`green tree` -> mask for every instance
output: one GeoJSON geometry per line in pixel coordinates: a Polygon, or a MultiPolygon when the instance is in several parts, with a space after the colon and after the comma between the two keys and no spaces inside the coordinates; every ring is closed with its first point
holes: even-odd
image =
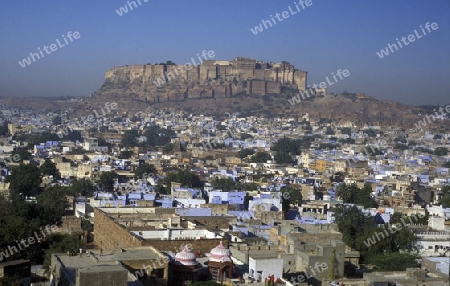
{"type": "Polygon", "coordinates": [[[372,129],[366,129],[362,131],[370,137],[376,137],[377,135],[376,131],[372,129]]]}
{"type": "Polygon", "coordinates": [[[39,215],[46,224],[56,224],[60,222],[65,213],[65,205],[67,201],[65,194],[66,190],[62,189],[65,187],[54,186],[46,189],[37,196],[37,206],[39,211],[39,215]]]}
{"type": "Polygon", "coordinates": [[[355,183],[349,184],[342,183],[337,186],[336,192],[336,196],[342,198],[343,202],[346,203],[357,204],[362,205],[367,208],[368,207],[378,207],[378,205],[371,195],[372,191],[370,184],[366,183],[363,189],[358,188],[355,183]]]}
{"type": "Polygon", "coordinates": [[[39,186],[42,182],[39,169],[36,165],[32,163],[26,164],[21,163],[19,166],[13,168],[11,174],[6,177],[5,182],[10,184],[9,187],[12,200],[19,198],[20,194],[27,196],[37,193],[39,186]]]}
{"type": "Polygon", "coordinates": [[[441,199],[439,200],[439,204],[444,205],[447,207],[450,207],[450,185],[447,185],[441,189],[442,194],[443,192],[441,199]]]}
{"type": "Polygon", "coordinates": [[[135,173],[134,179],[142,179],[145,177],[150,175],[151,174],[156,174],[157,172],[155,167],[153,164],[143,163],[137,168],[136,169],[134,173],[135,173]]]}
{"type": "Polygon", "coordinates": [[[335,135],[335,131],[329,126],[328,125],[325,133],[325,135],[335,135]]]}
{"type": "Polygon", "coordinates": [[[214,178],[211,183],[214,188],[220,189],[227,192],[233,190],[237,189],[236,183],[230,178],[214,178]]]}
{"type": "Polygon", "coordinates": [[[15,157],[13,156],[17,154],[20,156],[20,162],[23,162],[25,160],[30,160],[32,158],[32,154],[25,148],[20,147],[16,147],[11,153],[11,157],[15,157]]]}
{"type": "Polygon", "coordinates": [[[448,168],[450,168],[450,161],[448,161],[444,163],[443,166],[443,167],[448,168]]]}
{"type": "Polygon", "coordinates": [[[169,154],[167,153],[171,153],[174,150],[175,144],[173,143],[170,143],[166,144],[163,148],[164,153],[169,154]]]}
{"type": "Polygon", "coordinates": [[[293,163],[293,159],[292,159],[291,155],[288,154],[290,153],[282,152],[276,152],[275,156],[274,154],[274,159],[277,164],[284,164],[288,163],[289,164],[293,163]]]}
{"type": "Polygon", "coordinates": [[[338,229],[343,235],[343,242],[349,246],[354,249],[358,249],[356,242],[358,241],[358,237],[365,231],[366,222],[366,218],[364,214],[355,206],[350,207],[342,205],[336,205],[333,210],[334,220],[338,227],[338,229]]]}
{"type": "Polygon", "coordinates": [[[300,155],[301,153],[301,148],[303,143],[302,140],[298,139],[292,139],[284,137],[279,139],[276,143],[272,145],[271,150],[274,151],[289,153],[293,155],[300,155]]]}
{"type": "Polygon", "coordinates": [[[72,129],[68,132],[61,138],[64,140],[68,140],[72,142],[80,141],[80,143],[83,139],[80,132],[72,129]]]}
{"type": "Polygon", "coordinates": [[[447,156],[448,154],[448,149],[445,147],[437,147],[434,151],[434,155],[439,156],[447,156]]]}
{"type": "Polygon", "coordinates": [[[127,151],[121,151],[119,157],[117,158],[122,159],[130,159],[132,156],[134,152],[130,150],[125,150],[127,151]]]}
{"type": "Polygon", "coordinates": [[[45,175],[49,175],[53,176],[54,179],[60,179],[61,177],[61,175],[59,171],[56,166],[56,164],[52,162],[50,158],[46,158],[43,164],[39,168],[42,174],[45,175]]]}
{"type": "Polygon", "coordinates": [[[246,133],[242,133],[240,137],[240,140],[253,139],[253,136],[251,135],[246,133]]]}
{"type": "Polygon", "coordinates": [[[167,189],[169,188],[165,188],[162,184],[159,184],[155,186],[155,192],[158,194],[170,194],[169,190],[167,189]]]}
{"type": "Polygon", "coordinates": [[[255,153],[253,149],[249,149],[248,148],[244,149],[241,149],[237,154],[238,157],[243,159],[244,158],[245,158],[250,155],[253,155],[255,153]]]}
{"type": "Polygon", "coordinates": [[[338,275],[336,275],[337,270],[336,267],[336,251],[334,248],[330,257],[329,264],[329,271],[327,277],[329,279],[333,279],[337,278],[338,275]]]}
{"type": "Polygon", "coordinates": [[[159,126],[155,125],[150,127],[145,130],[144,135],[147,139],[147,143],[148,145],[153,147],[158,146],[163,146],[169,143],[170,143],[171,139],[174,134],[174,131],[169,129],[159,127],[159,126]]]}
{"type": "Polygon", "coordinates": [[[370,264],[375,265],[377,270],[382,271],[404,271],[408,268],[415,268],[420,267],[420,262],[416,262],[421,258],[416,255],[405,253],[378,253],[380,254],[371,255],[368,260],[370,264]]]}
{"type": "Polygon", "coordinates": [[[51,255],[55,253],[64,253],[69,252],[75,254],[79,253],[79,250],[82,245],[80,238],[77,236],[62,234],[55,234],[51,236],[51,244],[49,249],[45,251],[44,268],[48,271],[50,267],[51,263],[51,255]]]}
{"type": "Polygon", "coordinates": [[[295,206],[299,206],[301,205],[303,200],[302,195],[301,188],[297,188],[292,186],[290,187],[281,187],[280,191],[282,198],[282,207],[284,212],[289,211],[291,203],[295,206]]]}
{"type": "Polygon", "coordinates": [[[8,134],[9,134],[8,126],[8,122],[6,122],[2,125],[0,125],[0,136],[4,136],[8,134]]]}
{"type": "Polygon", "coordinates": [[[268,153],[263,151],[259,151],[251,157],[250,162],[255,163],[265,163],[269,160],[271,160],[271,155],[268,153]]]}
{"type": "Polygon", "coordinates": [[[126,130],[124,133],[124,134],[121,141],[121,145],[124,147],[133,147],[137,145],[138,130],[126,130]]]}
{"type": "Polygon", "coordinates": [[[114,184],[114,180],[117,176],[115,172],[113,171],[109,171],[111,172],[102,172],[99,177],[98,182],[99,188],[104,191],[109,192],[113,192],[114,184]]]}
{"type": "Polygon", "coordinates": [[[180,169],[177,171],[169,172],[164,179],[165,184],[167,187],[167,192],[170,192],[171,184],[172,182],[176,182],[181,183],[182,186],[194,188],[198,188],[203,187],[203,184],[200,179],[198,175],[193,172],[192,172],[187,169],[180,169]]]}
{"type": "Polygon", "coordinates": [[[341,134],[344,134],[351,135],[351,128],[345,127],[344,126],[341,130],[341,134]]]}
{"type": "Polygon", "coordinates": [[[89,197],[93,196],[94,189],[94,185],[91,180],[87,178],[83,178],[79,179],[75,178],[75,179],[71,181],[71,185],[69,189],[69,193],[75,196],[79,195],[89,197]]]}
{"type": "Polygon", "coordinates": [[[254,191],[258,189],[258,184],[254,183],[246,183],[240,184],[242,183],[238,183],[237,182],[236,187],[238,190],[247,191],[254,191]]]}
{"type": "Polygon", "coordinates": [[[62,124],[62,120],[60,116],[55,116],[54,118],[53,116],[52,123],[54,125],[60,125],[62,124]]]}

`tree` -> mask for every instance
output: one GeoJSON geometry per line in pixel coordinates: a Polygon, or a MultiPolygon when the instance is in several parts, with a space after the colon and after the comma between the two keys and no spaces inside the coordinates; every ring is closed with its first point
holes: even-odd
{"type": "Polygon", "coordinates": [[[289,156],[289,153],[283,152],[278,152],[274,155],[274,159],[277,164],[283,164],[287,163],[289,164],[293,163],[293,160],[290,154],[289,156]]]}
{"type": "Polygon", "coordinates": [[[327,126],[327,128],[325,132],[325,135],[335,135],[335,131],[329,126],[327,126]]]}
{"type": "Polygon", "coordinates": [[[203,184],[198,175],[193,172],[192,172],[187,169],[180,169],[180,170],[168,173],[164,179],[165,184],[167,187],[167,192],[170,192],[171,184],[172,182],[176,182],[181,183],[182,186],[189,187],[194,188],[192,187],[199,188],[203,186],[203,184]]]}
{"type": "Polygon", "coordinates": [[[17,199],[22,194],[28,196],[38,193],[39,184],[40,185],[42,181],[40,175],[40,171],[38,167],[33,163],[25,164],[22,163],[18,166],[13,168],[11,174],[6,177],[5,182],[10,183],[9,187],[12,200],[13,199],[17,199]]]}
{"type": "Polygon", "coordinates": [[[41,217],[46,224],[56,224],[60,222],[62,217],[65,213],[65,205],[67,201],[65,194],[66,191],[63,189],[64,187],[57,186],[53,186],[48,188],[42,192],[37,196],[37,206],[41,217]]]}
{"type": "Polygon", "coordinates": [[[40,170],[43,175],[49,175],[53,176],[54,179],[60,179],[61,177],[61,175],[59,171],[56,166],[56,164],[52,162],[49,158],[46,158],[44,163],[40,166],[40,170]]]}
{"type": "Polygon", "coordinates": [[[175,144],[173,143],[170,143],[166,144],[163,148],[164,153],[170,153],[174,150],[175,144]]]}
{"type": "Polygon", "coordinates": [[[99,177],[98,182],[98,184],[101,190],[108,192],[113,192],[114,184],[114,180],[116,177],[117,176],[115,172],[113,171],[109,171],[111,172],[102,172],[99,177]]]}
{"type": "Polygon", "coordinates": [[[246,133],[242,133],[240,137],[240,140],[253,139],[253,136],[251,135],[246,133]]]}
{"type": "Polygon", "coordinates": [[[211,183],[214,188],[220,189],[223,191],[227,192],[233,190],[237,188],[236,183],[230,178],[214,178],[211,183]]]}
{"type": "Polygon", "coordinates": [[[294,140],[289,138],[283,137],[278,140],[271,148],[272,151],[277,151],[282,152],[289,153],[293,155],[299,155],[301,154],[302,140],[298,139],[294,140]]]}
{"type": "Polygon", "coordinates": [[[443,166],[443,167],[448,168],[450,168],[450,161],[448,161],[444,163],[443,166]]]}
{"type": "Polygon", "coordinates": [[[52,123],[54,125],[60,125],[62,124],[62,120],[60,116],[55,116],[54,118],[53,116],[52,123]]]}
{"type": "Polygon", "coordinates": [[[124,134],[121,141],[121,145],[124,147],[132,147],[136,146],[137,142],[138,132],[137,130],[126,130],[124,133],[124,134]]]}
{"type": "Polygon", "coordinates": [[[291,204],[299,206],[301,205],[303,200],[302,195],[301,188],[289,187],[283,187],[279,190],[282,196],[282,203],[283,211],[289,211],[290,207],[291,204]]]}
{"type": "Polygon", "coordinates": [[[359,204],[364,206],[365,208],[370,207],[378,207],[378,205],[371,195],[372,191],[370,184],[366,183],[363,189],[358,188],[355,183],[349,184],[342,183],[337,186],[336,192],[336,196],[342,198],[344,203],[359,204]]]}
{"type": "Polygon", "coordinates": [[[336,272],[336,251],[334,248],[330,257],[329,265],[330,263],[329,272],[327,276],[328,279],[335,279],[337,277],[336,272]]]}
{"type": "Polygon", "coordinates": [[[377,134],[375,130],[371,129],[366,129],[362,131],[370,137],[376,137],[377,134]]]}
{"type": "Polygon", "coordinates": [[[83,139],[80,132],[76,130],[71,129],[70,132],[64,133],[62,134],[65,134],[62,139],[67,140],[74,142],[79,141],[81,142],[83,139]]]}
{"type": "Polygon", "coordinates": [[[32,158],[32,154],[25,148],[20,147],[16,147],[11,153],[11,157],[15,157],[13,156],[16,155],[16,154],[20,156],[20,162],[23,162],[25,160],[30,160],[32,158]]]}
{"type": "Polygon", "coordinates": [[[404,271],[408,268],[415,268],[420,267],[420,262],[416,262],[421,258],[418,256],[406,253],[380,253],[375,255],[371,255],[368,259],[369,263],[375,265],[377,270],[384,271],[404,271]]]}
{"type": "Polygon", "coordinates": [[[120,156],[119,154],[119,159],[130,159],[134,152],[129,150],[125,150],[127,151],[121,151],[120,156]]]}
{"type": "Polygon", "coordinates": [[[0,125],[0,136],[4,136],[8,134],[9,133],[8,126],[8,122],[6,122],[2,125],[0,125]]]}
{"type": "Polygon", "coordinates": [[[342,205],[338,205],[334,207],[333,213],[334,217],[334,221],[337,225],[339,230],[343,235],[343,242],[352,248],[357,249],[357,245],[358,237],[364,233],[364,228],[366,225],[366,218],[364,214],[355,206],[349,207],[342,205]]]}
{"type": "Polygon", "coordinates": [[[344,134],[351,135],[351,128],[345,127],[344,126],[341,130],[341,134],[344,134]]]}
{"type": "Polygon", "coordinates": [[[76,236],[64,234],[55,234],[51,236],[51,244],[49,249],[45,251],[44,268],[48,271],[50,267],[51,261],[51,255],[55,253],[64,253],[69,252],[73,254],[77,254],[82,244],[80,238],[76,236]]]}
{"type": "Polygon", "coordinates": [[[439,199],[439,204],[443,205],[447,207],[450,207],[450,185],[444,186],[441,190],[443,194],[440,200],[439,199]]]}
{"type": "Polygon", "coordinates": [[[144,135],[147,139],[147,143],[148,145],[153,147],[158,146],[163,146],[169,143],[170,143],[173,134],[174,135],[175,134],[173,130],[162,128],[156,125],[152,126],[151,126],[145,130],[144,135]]]}
{"type": "Polygon", "coordinates": [[[156,174],[157,172],[155,166],[152,164],[144,163],[137,168],[136,167],[135,173],[134,171],[135,175],[134,178],[137,179],[142,179],[147,176],[151,174],[156,174]]]}
{"type": "Polygon", "coordinates": [[[445,147],[437,147],[434,151],[434,155],[439,156],[447,156],[448,152],[448,149],[445,147]]]}
{"type": "Polygon", "coordinates": [[[269,160],[271,160],[271,155],[268,153],[263,151],[259,151],[251,157],[250,162],[255,163],[265,163],[269,160]]]}
{"type": "Polygon", "coordinates": [[[93,195],[94,189],[94,185],[89,179],[85,178],[80,178],[82,179],[76,179],[72,180],[71,185],[69,189],[69,193],[75,196],[81,195],[82,196],[90,197],[93,195]]]}
{"type": "Polygon", "coordinates": [[[253,155],[255,153],[253,149],[249,149],[248,148],[244,149],[241,149],[237,154],[238,157],[243,159],[244,158],[245,158],[250,155],[253,155]]]}

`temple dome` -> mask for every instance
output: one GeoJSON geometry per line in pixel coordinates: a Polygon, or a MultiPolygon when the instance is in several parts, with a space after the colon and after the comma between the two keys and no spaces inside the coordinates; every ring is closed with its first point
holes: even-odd
{"type": "Polygon", "coordinates": [[[221,241],[219,245],[211,250],[210,255],[209,261],[221,262],[232,261],[231,258],[231,251],[223,246],[222,241],[221,241]]]}
{"type": "Polygon", "coordinates": [[[175,261],[183,265],[196,265],[197,263],[196,259],[196,255],[190,251],[187,247],[187,245],[185,245],[182,251],[176,254],[175,259],[175,261]]]}

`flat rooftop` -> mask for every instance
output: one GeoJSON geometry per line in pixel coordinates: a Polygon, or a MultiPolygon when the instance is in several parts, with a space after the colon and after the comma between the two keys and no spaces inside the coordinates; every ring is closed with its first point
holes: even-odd
{"type": "Polygon", "coordinates": [[[83,270],[83,272],[106,272],[110,271],[127,270],[119,264],[120,261],[147,260],[154,260],[163,257],[161,253],[151,248],[136,248],[130,249],[124,248],[124,251],[104,251],[101,257],[99,251],[91,252],[89,253],[91,254],[83,253],[80,258],[79,253],[75,256],[68,256],[67,254],[63,253],[54,254],[62,263],[69,278],[73,281],[75,281],[76,273],[77,269],[83,270]]]}

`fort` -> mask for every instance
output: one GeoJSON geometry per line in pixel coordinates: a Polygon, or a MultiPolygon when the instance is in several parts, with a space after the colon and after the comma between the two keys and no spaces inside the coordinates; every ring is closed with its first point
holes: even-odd
{"type": "Polygon", "coordinates": [[[306,91],[307,72],[296,69],[288,62],[284,61],[278,63],[258,61],[250,58],[237,57],[231,61],[223,60],[206,60],[200,65],[193,66],[188,69],[178,65],[164,64],[156,64],[136,65],[115,67],[106,71],[104,83],[99,93],[129,93],[149,102],[179,101],[189,98],[201,98],[230,97],[237,94],[253,94],[257,95],[280,94],[282,86],[306,91]],[[164,84],[155,84],[159,82],[164,84]]]}

